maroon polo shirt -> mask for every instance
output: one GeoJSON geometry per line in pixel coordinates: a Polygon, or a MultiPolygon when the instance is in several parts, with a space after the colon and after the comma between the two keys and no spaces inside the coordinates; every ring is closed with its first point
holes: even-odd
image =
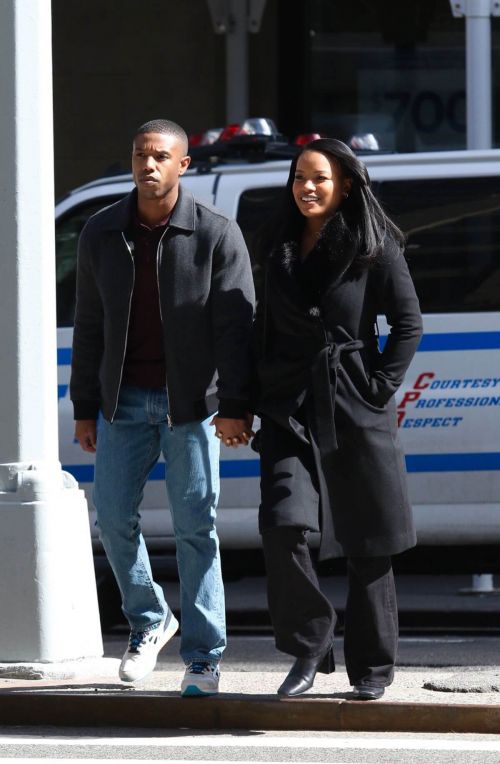
{"type": "Polygon", "coordinates": [[[163,329],[160,308],[157,275],[157,253],[160,240],[168,224],[169,217],[152,228],[141,222],[136,214],[132,220],[131,233],[135,271],[135,278],[131,304],[126,351],[122,380],[124,384],[147,388],[164,388],[166,384],[166,373],[164,351],[163,329]]]}

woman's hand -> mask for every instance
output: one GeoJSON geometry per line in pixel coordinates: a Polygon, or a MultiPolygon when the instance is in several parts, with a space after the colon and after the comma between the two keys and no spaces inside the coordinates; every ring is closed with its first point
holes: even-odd
{"type": "Polygon", "coordinates": [[[252,429],[253,415],[247,414],[244,419],[223,418],[216,415],[209,424],[215,426],[215,435],[228,447],[236,448],[240,445],[248,445],[251,439],[255,435],[252,429]]]}

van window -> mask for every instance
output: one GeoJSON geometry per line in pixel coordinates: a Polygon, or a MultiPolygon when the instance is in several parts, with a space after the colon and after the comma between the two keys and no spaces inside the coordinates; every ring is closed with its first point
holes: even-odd
{"type": "Polygon", "coordinates": [[[498,178],[479,178],[475,177],[410,181],[384,181],[379,190],[379,197],[386,211],[407,235],[407,257],[423,312],[437,313],[491,311],[500,310],[500,183],[498,178]]]}
{"type": "Polygon", "coordinates": [[[56,223],[55,233],[56,251],[56,279],[57,301],[57,327],[73,326],[74,319],[76,288],[76,266],[78,238],[83,227],[90,216],[99,210],[117,201],[120,197],[115,196],[110,198],[102,198],[97,201],[93,200],[75,207],[63,215],[56,223]]]}

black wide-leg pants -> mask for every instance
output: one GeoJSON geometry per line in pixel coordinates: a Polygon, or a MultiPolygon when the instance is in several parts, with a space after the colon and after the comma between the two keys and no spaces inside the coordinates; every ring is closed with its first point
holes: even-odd
{"type": "MultiPolygon", "coordinates": [[[[297,527],[280,526],[263,529],[262,536],[267,573],[268,599],[277,648],[296,657],[314,657],[327,653],[332,644],[336,615],[332,605],[321,591],[313,565],[307,540],[307,532],[297,527]]],[[[398,621],[395,585],[390,557],[350,557],[347,562],[348,576],[348,594],[345,612],[344,641],[344,652],[347,672],[351,685],[388,686],[392,683],[397,652],[398,632],[398,621]]]]}

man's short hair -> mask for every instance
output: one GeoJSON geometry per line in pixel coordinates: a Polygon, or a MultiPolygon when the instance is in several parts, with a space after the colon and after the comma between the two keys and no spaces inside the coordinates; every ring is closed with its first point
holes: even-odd
{"type": "Polygon", "coordinates": [[[134,138],[141,134],[150,133],[156,133],[172,135],[178,138],[182,143],[184,147],[184,152],[187,153],[188,149],[188,138],[184,129],[179,125],[173,121],[162,119],[155,119],[147,122],[142,125],[135,131],[134,138]]]}

